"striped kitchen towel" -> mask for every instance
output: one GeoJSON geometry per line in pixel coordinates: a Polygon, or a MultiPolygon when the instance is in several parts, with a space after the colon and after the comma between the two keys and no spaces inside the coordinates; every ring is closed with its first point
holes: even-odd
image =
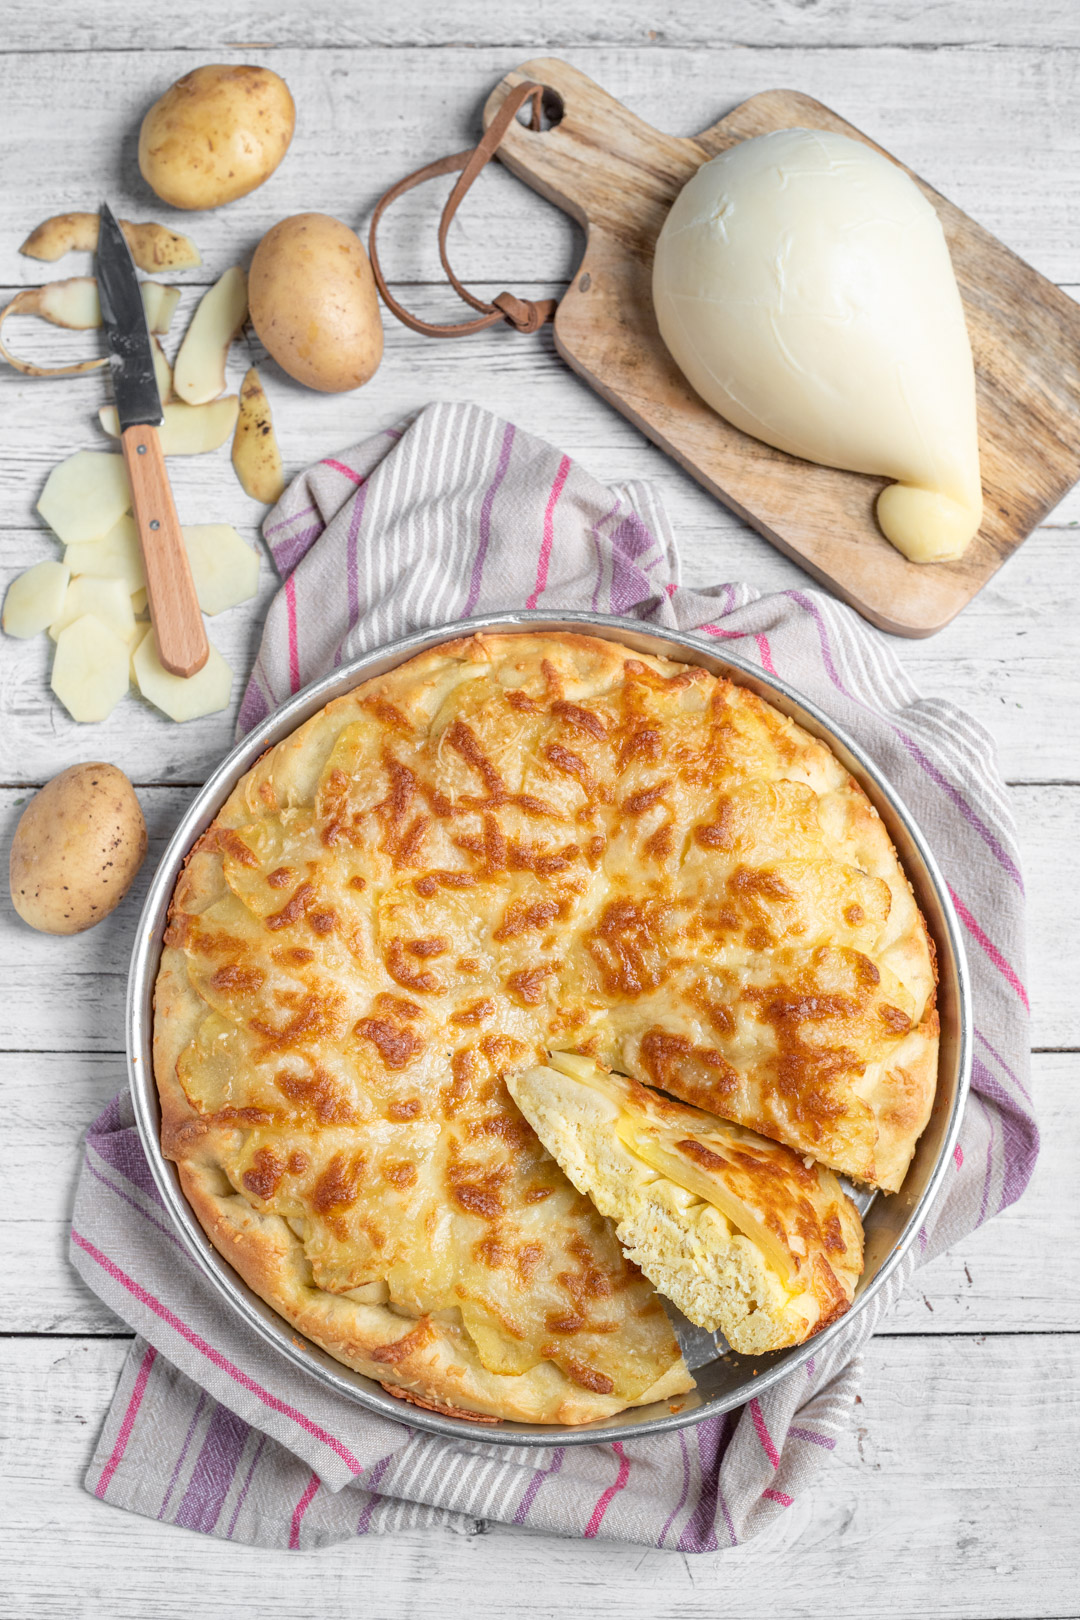
{"type": "Polygon", "coordinates": [[[604,1537],[685,1551],[720,1551],[756,1535],[812,1490],[830,1452],[850,1429],[862,1349],[916,1269],[1020,1196],[1033,1168],[1038,1142],[1027,1081],[1028,1009],[1024,981],[1023,887],[1011,818],[989,736],[966,713],[943,699],[920,697],[883,639],[828,596],[803,588],[763,597],[742,583],[697,590],[680,586],[676,546],[657,500],[646,485],[606,488],[560,452],[472,405],[443,405],[301,474],[269,517],[264,531],[283,579],[241,709],[241,732],[314,677],[370,648],[414,629],[500,608],[591,608],[697,633],[788,679],[863,744],[914,811],[941,863],[968,939],[976,1030],[974,1088],[945,1188],[911,1252],[872,1303],[826,1348],[741,1410],[655,1439],[530,1450],[431,1437],[360,1409],[281,1360],[225,1309],[170,1227],[141,1150],[127,1097],[118,1098],[90,1128],[73,1221],[72,1257],[85,1280],[137,1334],[86,1480],[93,1494],[128,1509],[225,1539],[303,1549],[380,1531],[439,1524],[465,1531],[482,1519],[586,1538],[604,1537]]]}

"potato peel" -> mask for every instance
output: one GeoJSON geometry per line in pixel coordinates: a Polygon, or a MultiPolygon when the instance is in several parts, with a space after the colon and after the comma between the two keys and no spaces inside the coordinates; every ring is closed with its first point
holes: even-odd
{"type": "Polygon", "coordinates": [[[148,281],[139,284],[149,328],[152,334],[166,334],[169,330],[172,318],[180,298],[180,288],[153,281],[148,281]]]}
{"type": "MultiPolygon", "coordinates": [[[[120,219],[119,224],[137,267],[145,271],[197,268],[202,264],[201,255],[191,239],[154,222],[133,222],[120,219]]],[[[54,216],[42,222],[23,243],[19,250],[24,255],[44,262],[54,262],[72,251],[97,252],[100,217],[97,213],[73,212],[54,216]]]]}
{"type": "Polygon", "coordinates": [[[240,403],[232,449],[232,461],[238,480],[247,495],[267,505],[276,504],[285,487],[281,457],[274,429],[269,403],[256,369],[252,367],[245,376],[240,392],[240,403]]]}
{"type": "Polygon", "coordinates": [[[172,369],[157,336],[151,333],[151,350],[160,403],[164,406],[172,399],[172,369]]]}
{"type": "Polygon", "coordinates": [[[225,368],[229,346],[243,325],[248,313],[247,277],[238,265],[225,272],[200,301],[183,340],[173,367],[173,386],[178,398],[191,405],[205,404],[215,399],[225,389],[225,368]]]}
{"type": "MultiPolygon", "coordinates": [[[[9,316],[18,314],[38,317],[58,327],[74,330],[88,330],[100,328],[102,324],[99,298],[95,277],[76,277],[21,290],[0,313],[0,329],[9,316]]],[[[152,334],[167,332],[180,295],[179,289],[154,282],[143,282],[141,288],[148,326],[152,334]]],[[[102,357],[56,367],[45,367],[19,358],[8,349],[0,336],[0,354],[13,368],[26,375],[41,377],[76,375],[98,370],[108,364],[108,357],[102,357]]]]}
{"type": "MultiPolygon", "coordinates": [[[[72,278],[69,280],[21,290],[0,313],[0,329],[10,316],[17,314],[38,316],[57,326],[78,330],[100,327],[101,319],[96,283],[92,278],[72,278]]],[[[109,363],[105,356],[57,367],[44,367],[32,362],[22,360],[11,352],[0,337],[0,354],[13,368],[26,375],[41,377],[75,375],[97,370],[109,363]]]]}

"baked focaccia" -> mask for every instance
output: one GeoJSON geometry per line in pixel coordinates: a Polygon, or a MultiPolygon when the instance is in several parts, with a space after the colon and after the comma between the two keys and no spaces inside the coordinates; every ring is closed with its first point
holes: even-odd
{"type": "Polygon", "coordinates": [[[911,890],[876,812],[829,751],[747,690],[705,672],[582,635],[475,636],[422,655],[333,702],[256,762],[192,852],[175,892],[156,992],[155,1063],[163,1110],[163,1142],[210,1237],[255,1290],[332,1354],[415,1399],[474,1414],[547,1422],[585,1421],[692,1387],[660,1300],[622,1253],[613,1230],[546,1155],[507,1093],[506,1077],[571,1047],[871,1184],[898,1187],[933,1098],[936,1058],[933,956],[911,890]]]}
{"type": "Polygon", "coordinates": [[[515,1102],[570,1180],[612,1221],[625,1252],[694,1325],[722,1334],[738,1353],[758,1354],[803,1342],[848,1310],[863,1263],[861,1220],[833,1172],[803,1160],[791,1150],[662,1096],[577,1054],[552,1053],[549,1064],[512,1075],[507,1083],[515,1102]]]}

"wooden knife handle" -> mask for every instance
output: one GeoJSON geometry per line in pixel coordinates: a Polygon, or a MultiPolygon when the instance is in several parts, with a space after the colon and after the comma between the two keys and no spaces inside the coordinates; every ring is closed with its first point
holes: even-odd
{"type": "Polygon", "coordinates": [[[121,438],[133,499],[133,509],[143,557],[149,606],[161,664],[167,671],[186,678],[196,673],[207,662],[209,647],[156,427],[138,424],[125,430],[121,438]]]}

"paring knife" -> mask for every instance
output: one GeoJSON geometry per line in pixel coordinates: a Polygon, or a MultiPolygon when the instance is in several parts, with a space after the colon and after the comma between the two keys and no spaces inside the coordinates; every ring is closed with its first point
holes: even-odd
{"type": "Polygon", "coordinates": [[[125,461],[133,498],[133,509],[143,557],[150,613],[161,664],[169,672],[187,678],[206,664],[209,648],[157,430],[164,419],[153,363],[152,347],[137,275],[126,241],[108,205],[102,203],[97,254],[97,278],[103,324],[110,353],[110,369],[125,461]]]}

